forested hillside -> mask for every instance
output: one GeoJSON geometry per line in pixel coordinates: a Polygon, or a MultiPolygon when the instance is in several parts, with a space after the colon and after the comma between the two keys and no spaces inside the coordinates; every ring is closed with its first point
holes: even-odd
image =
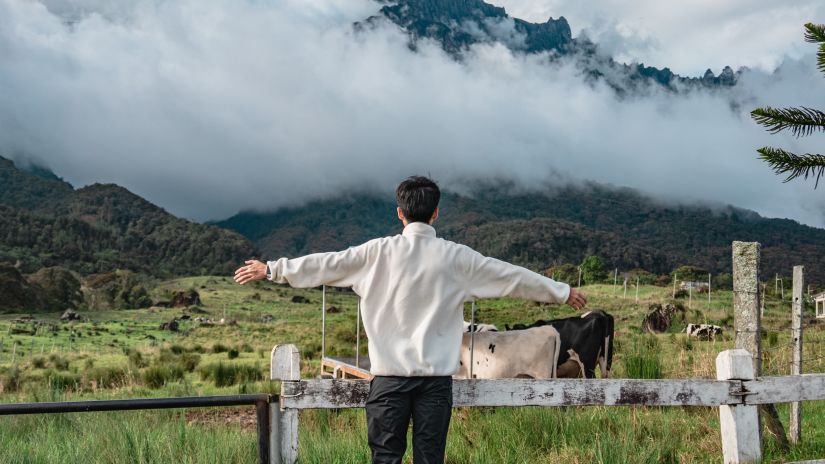
{"type": "Polygon", "coordinates": [[[178,218],[120,186],[96,184],[76,190],[57,177],[20,170],[9,160],[0,158],[0,261],[18,266],[22,272],[30,273],[47,266],[61,266],[83,274],[107,272],[120,268],[141,272],[160,277],[205,274],[228,274],[243,260],[256,254],[250,241],[237,234],[214,226],[198,224],[178,218]]]}
{"type": "MultiPolygon", "coordinates": [[[[659,274],[667,273],[676,267],[686,264],[702,267],[714,273],[730,272],[732,240],[759,241],[763,246],[763,275],[790,274],[793,265],[805,264],[810,282],[825,282],[825,230],[802,225],[792,220],[763,218],[754,212],[727,206],[711,207],[662,204],[635,191],[591,184],[527,192],[515,192],[512,185],[498,184],[485,186],[468,195],[445,192],[441,206],[441,216],[435,225],[441,236],[467,244],[486,254],[538,269],[565,263],[580,263],[588,254],[600,255],[608,266],[628,270],[640,268],[659,274]]],[[[250,238],[266,256],[295,256],[310,252],[336,250],[360,243],[374,237],[398,233],[401,228],[395,214],[395,204],[391,192],[351,195],[268,213],[245,212],[219,223],[250,238]]]]}

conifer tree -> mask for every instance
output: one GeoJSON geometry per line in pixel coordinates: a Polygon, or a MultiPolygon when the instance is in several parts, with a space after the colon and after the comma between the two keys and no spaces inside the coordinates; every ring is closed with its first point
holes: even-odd
{"type": "MultiPolygon", "coordinates": [[[[777,133],[785,130],[789,131],[796,137],[808,136],[817,131],[825,131],[825,111],[802,106],[794,108],[777,108],[767,107],[754,109],[751,113],[753,119],[772,133],[777,133]]],[[[777,175],[786,175],[785,183],[800,177],[804,179],[815,178],[815,188],[825,172],[825,155],[808,153],[802,154],[796,154],[780,148],[764,147],[758,149],[759,157],[768,163],[777,175]]],[[[805,38],[807,42],[820,44],[817,54],[817,68],[825,74],[825,25],[809,23],[805,27],[805,38]]]]}

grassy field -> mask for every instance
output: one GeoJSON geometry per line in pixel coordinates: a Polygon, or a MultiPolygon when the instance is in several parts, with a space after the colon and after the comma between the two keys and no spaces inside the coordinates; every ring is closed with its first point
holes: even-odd
{"type": "MultiPolygon", "coordinates": [[[[34,314],[36,322],[13,322],[22,315],[0,315],[0,401],[7,402],[277,392],[277,384],[265,380],[272,345],[293,342],[301,348],[304,378],[319,375],[321,291],[295,290],[262,282],[242,288],[226,277],[194,277],[163,282],[155,291],[159,297],[174,290],[197,289],[203,302],[198,308],[81,312],[83,321],[62,324],[58,314],[34,314]],[[160,329],[160,324],[184,315],[176,333],[160,329]],[[296,295],[306,298],[308,303],[291,302],[296,295]],[[213,323],[195,322],[196,317],[211,319],[213,323]]],[[[542,462],[718,462],[721,457],[717,410],[710,408],[587,407],[583,408],[455,409],[448,445],[449,463],[542,462]]],[[[253,462],[256,457],[253,408],[223,410],[160,411],[8,417],[0,418],[0,462],[152,462],[253,462]]],[[[641,333],[641,321],[650,304],[670,302],[671,288],[641,286],[637,305],[632,287],[624,299],[622,290],[606,284],[584,287],[590,298],[589,309],[605,309],[617,318],[613,377],[713,378],[716,353],[733,346],[731,333],[714,342],[689,341],[677,326],[671,333],[653,336],[641,333]]],[[[303,463],[368,462],[363,410],[307,411],[301,412],[300,451],[303,463]]],[[[790,303],[769,299],[765,313],[764,368],[766,376],[790,373],[790,303]]],[[[770,436],[765,438],[766,462],[825,458],[825,404],[821,402],[806,403],[802,443],[783,453],[770,436]]],[[[504,299],[479,302],[478,320],[499,325],[575,315],[570,307],[504,299]]],[[[327,354],[354,355],[357,299],[351,292],[329,291],[327,303],[341,310],[328,316],[327,354]]],[[[687,321],[732,325],[732,293],[724,291],[695,296],[687,312],[687,321]]],[[[805,372],[825,372],[825,324],[817,325],[806,319],[805,372]]],[[[787,422],[787,406],[779,405],[780,417],[787,422]]]]}

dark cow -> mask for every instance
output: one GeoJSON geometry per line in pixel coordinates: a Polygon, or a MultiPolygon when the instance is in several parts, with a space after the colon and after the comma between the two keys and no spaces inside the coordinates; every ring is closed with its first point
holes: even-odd
{"type": "Polygon", "coordinates": [[[529,328],[550,325],[557,329],[560,335],[560,345],[557,372],[558,377],[582,377],[582,371],[585,378],[594,378],[597,363],[603,378],[608,378],[612,365],[614,329],[614,318],[604,311],[591,311],[578,317],[550,320],[539,320],[530,325],[516,324],[511,327],[505,325],[506,330],[521,330],[529,328]]]}

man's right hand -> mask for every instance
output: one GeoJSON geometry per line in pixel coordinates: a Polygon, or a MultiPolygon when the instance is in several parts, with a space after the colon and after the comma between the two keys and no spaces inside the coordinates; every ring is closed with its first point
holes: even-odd
{"type": "Polygon", "coordinates": [[[581,309],[586,306],[587,302],[586,296],[579,290],[575,288],[571,288],[566,304],[567,304],[577,310],[581,309]]]}

